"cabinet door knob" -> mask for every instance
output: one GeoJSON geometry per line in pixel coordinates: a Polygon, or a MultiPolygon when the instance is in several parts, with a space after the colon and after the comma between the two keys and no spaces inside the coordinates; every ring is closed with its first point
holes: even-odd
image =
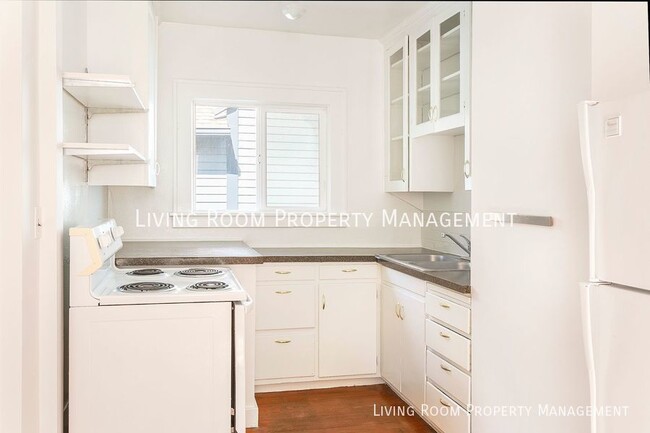
{"type": "Polygon", "coordinates": [[[403,320],[404,320],[405,316],[404,314],[405,310],[404,306],[400,304],[399,315],[400,319],[403,320]]]}
{"type": "Polygon", "coordinates": [[[450,337],[449,335],[445,334],[442,332],[439,333],[439,334],[442,338],[449,339],[450,337]]]}
{"type": "Polygon", "coordinates": [[[284,295],[286,294],[290,294],[293,292],[290,290],[286,290],[282,291],[275,291],[276,294],[284,295]]]}
{"type": "Polygon", "coordinates": [[[463,171],[465,178],[469,178],[471,174],[471,165],[469,160],[465,160],[464,165],[463,171]]]}
{"type": "Polygon", "coordinates": [[[326,298],[324,294],[322,296],[322,310],[325,310],[326,306],[326,298]]]}
{"type": "Polygon", "coordinates": [[[291,271],[275,271],[276,274],[282,275],[286,275],[291,273],[291,271]]]}
{"type": "Polygon", "coordinates": [[[396,303],[395,308],[395,313],[398,318],[400,318],[399,310],[400,306],[400,304],[398,303],[396,303]]]}
{"type": "Polygon", "coordinates": [[[275,343],[280,344],[287,344],[291,342],[291,340],[275,340],[275,343]]]}

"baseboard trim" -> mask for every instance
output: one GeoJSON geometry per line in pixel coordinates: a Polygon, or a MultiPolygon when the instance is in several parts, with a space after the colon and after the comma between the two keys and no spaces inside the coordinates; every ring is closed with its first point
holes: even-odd
{"type": "Polygon", "coordinates": [[[246,428],[257,428],[259,425],[259,410],[256,401],[254,401],[254,404],[246,406],[246,428]]]}
{"type": "Polygon", "coordinates": [[[361,386],[381,384],[385,383],[381,377],[373,377],[369,378],[342,379],[330,380],[306,381],[298,382],[284,383],[257,385],[255,387],[255,393],[278,392],[316,389],[320,389],[340,387],[361,386]]]}

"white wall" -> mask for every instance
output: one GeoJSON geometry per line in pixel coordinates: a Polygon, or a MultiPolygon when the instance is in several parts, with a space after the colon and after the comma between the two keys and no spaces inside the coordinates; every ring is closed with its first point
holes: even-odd
{"type": "Polygon", "coordinates": [[[605,100],[617,98],[638,92],[650,90],[650,81],[648,39],[648,11],[646,2],[593,2],[592,10],[592,98],[596,100],[605,100]]]}
{"type": "MultiPolygon", "coordinates": [[[[107,217],[107,187],[88,186],[85,160],[65,155],[62,160],[63,186],[59,204],[62,212],[63,283],[64,335],[64,377],[65,401],[67,401],[67,381],[68,377],[67,358],[67,335],[69,296],[69,240],[68,231],[70,227],[86,224],[92,224],[107,217]]],[[[60,2],[60,30],[61,44],[59,56],[61,72],[84,72],[86,65],[86,2],[60,2]]],[[[85,109],[69,95],[63,92],[61,103],[62,138],[66,142],[86,142],[85,109]]]]}
{"type": "MultiPolygon", "coordinates": [[[[426,211],[433,212],[438,216],[444,213],[467,213],[471,212],[471,191],[465,191],[463,169],[465,160],[464,153],[464,135],[459,135],[454,138],[454,191],[450,193],[424,193],[424,202],[423,207],[426,211]]],[[[467,254],[448,238],[442,238],[442,233],[461,234],[470,237],[470,226],[465,226],[461,227],[422,227],[422,246],[436,250],[465,256],[467,254]]]]}
{"type": "Polygon", "coordinates": [[[586,365],[582,342],[578,282],[587,278],[586,193],[582,176],[576,104],[590,97],[590,39],[591,3],[477,3],[473,4],[472,66],[473,212],[499,211],[552,216],[556,224],[551,228],[521,225],[498,229],[482,228],[472,229],[473,251],[472,290],[472,373],[473,404],[483,406],[506,405],[528,405],[534,407],[531,416],[497,417],[473,416],[473,433],[585,433],[589,430],[587,417],[537,416],[537,404],[584,406],[589,403],[586,365]]]}
{"type": "Polygon", "coordinates": [[[275,32],[164,23],[159,28],[158,125],[158,160],[162,166],[156,189],[124,188],[109,188],[109,214],[125,226],[125,239],[186,239],[243,240],[253,246],[332,246],[399,245],[411,246],[420,244],[420,230],[416,228],[390,229],[375,227],[369,229],[331,228],[303,229],[254,228],[249,229],[135,228],[135,208],[142,211],[171,212],[173,204],[174,140],[174,112],[173,81],[179,79],[339,88],[347,91],[347,162],[334,155],[332,164],[347,164],[348,187],[347,192],[348,211],[373,211],[378,214],[385,207],[412,212],[413,208],[383,190],[383,52],[379,41],[275,32]]]}

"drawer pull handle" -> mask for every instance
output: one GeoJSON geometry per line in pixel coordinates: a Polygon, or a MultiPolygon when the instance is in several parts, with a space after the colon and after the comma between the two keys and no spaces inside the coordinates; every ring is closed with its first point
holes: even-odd
{"type": "Polygon", "coordinates": [[[398,304],[397,302],[395,305],[395,313],[398,318],[400,318],[399,310],[400,306],[399,302],[398,304]]]}
{"type": "Polygon", "coordinates": [[[442,332],[439,333],[439,334],[442,338],[449,339],[450,337],[449,335],[445,334],[442,332]]]}
{"type": "Polygon", "coordinates": [[[345,273],[357,272],[357,269],[353,269],[355,268],[351,269],[345,269],[341,271],[345,273]]]}
{"type": "Polygon", "coordinates": [[[291,271],[275,271],[276,274],[282,275],[286,275],[291,273],[291,271]]]}
{"type": "Polygon", "coordinates": [[[286,294],[290,294],[293,292],[290,290],[286,290],[282,291],[275,291],[276,294],[284,295],[286,294]]]}
{"type": "Polygon", "coordinates": [[[275,343],[282,344],[287,344],[291,342],[291,340],[275,340],[275,343]]]}
{"type": "Polygon", "coordinates": [[[325,310],[326,306],[326,298],[324,293],[322,296],[322,310],[325,310]]]}
{"type": "Polygon", "coordinates": [[[448,408],[452,407],[442,399],[439,399],[440,403],[444,406],[448,408]]]}
{"type": "Polygon", "coordinates": [[[449,309],[450,307],[451,306],[446,304],[440,303],[440,305],[442,308],[449,309]]]}
{"type": "Polygon", "coordinates": [[[446,367],[442,364],[441,363],[440,367],[443,371],[447,372],[451,372],[452,370],[446,367]]]}
{"type": "Polygon", "coordinates": [[[404,305],[400,304],[399,315],[400,319],[404,321],[405,315],[404,313],[405,311],[404,305]]]}

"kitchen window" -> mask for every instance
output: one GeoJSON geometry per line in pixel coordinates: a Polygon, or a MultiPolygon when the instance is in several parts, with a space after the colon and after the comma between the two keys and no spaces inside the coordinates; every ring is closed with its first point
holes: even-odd
{"type": "Polygon", "coordinates": [[[222,102],[198,100],[194,102],[193,209],[197,213],[233,211],[248,212],[258,212],[273,211],[277,209],[301,211],[325,211],[326,193],[325,151],[326,147],[325,127],[326,114],[324,109],[316,107],[269,106],[246,104],[227,104],[222,102]]]}
{"type": "Polygon", "coordinates": [[[214,214],[229,213],[266,214],[266,226],[274,227],[277,211],[304,213],[345,213],[347,208],[347,94],[343,89],[329,88],[175,80],[173,89],[175,102],[173,108],[160,116],[174,119],[174,137],[160,136],[159,141],[174,139],[174,178],[173,201],[174,227],[211,227],[214,214]],[[193,219],[185,221],[187,215],[193,219]]]}

